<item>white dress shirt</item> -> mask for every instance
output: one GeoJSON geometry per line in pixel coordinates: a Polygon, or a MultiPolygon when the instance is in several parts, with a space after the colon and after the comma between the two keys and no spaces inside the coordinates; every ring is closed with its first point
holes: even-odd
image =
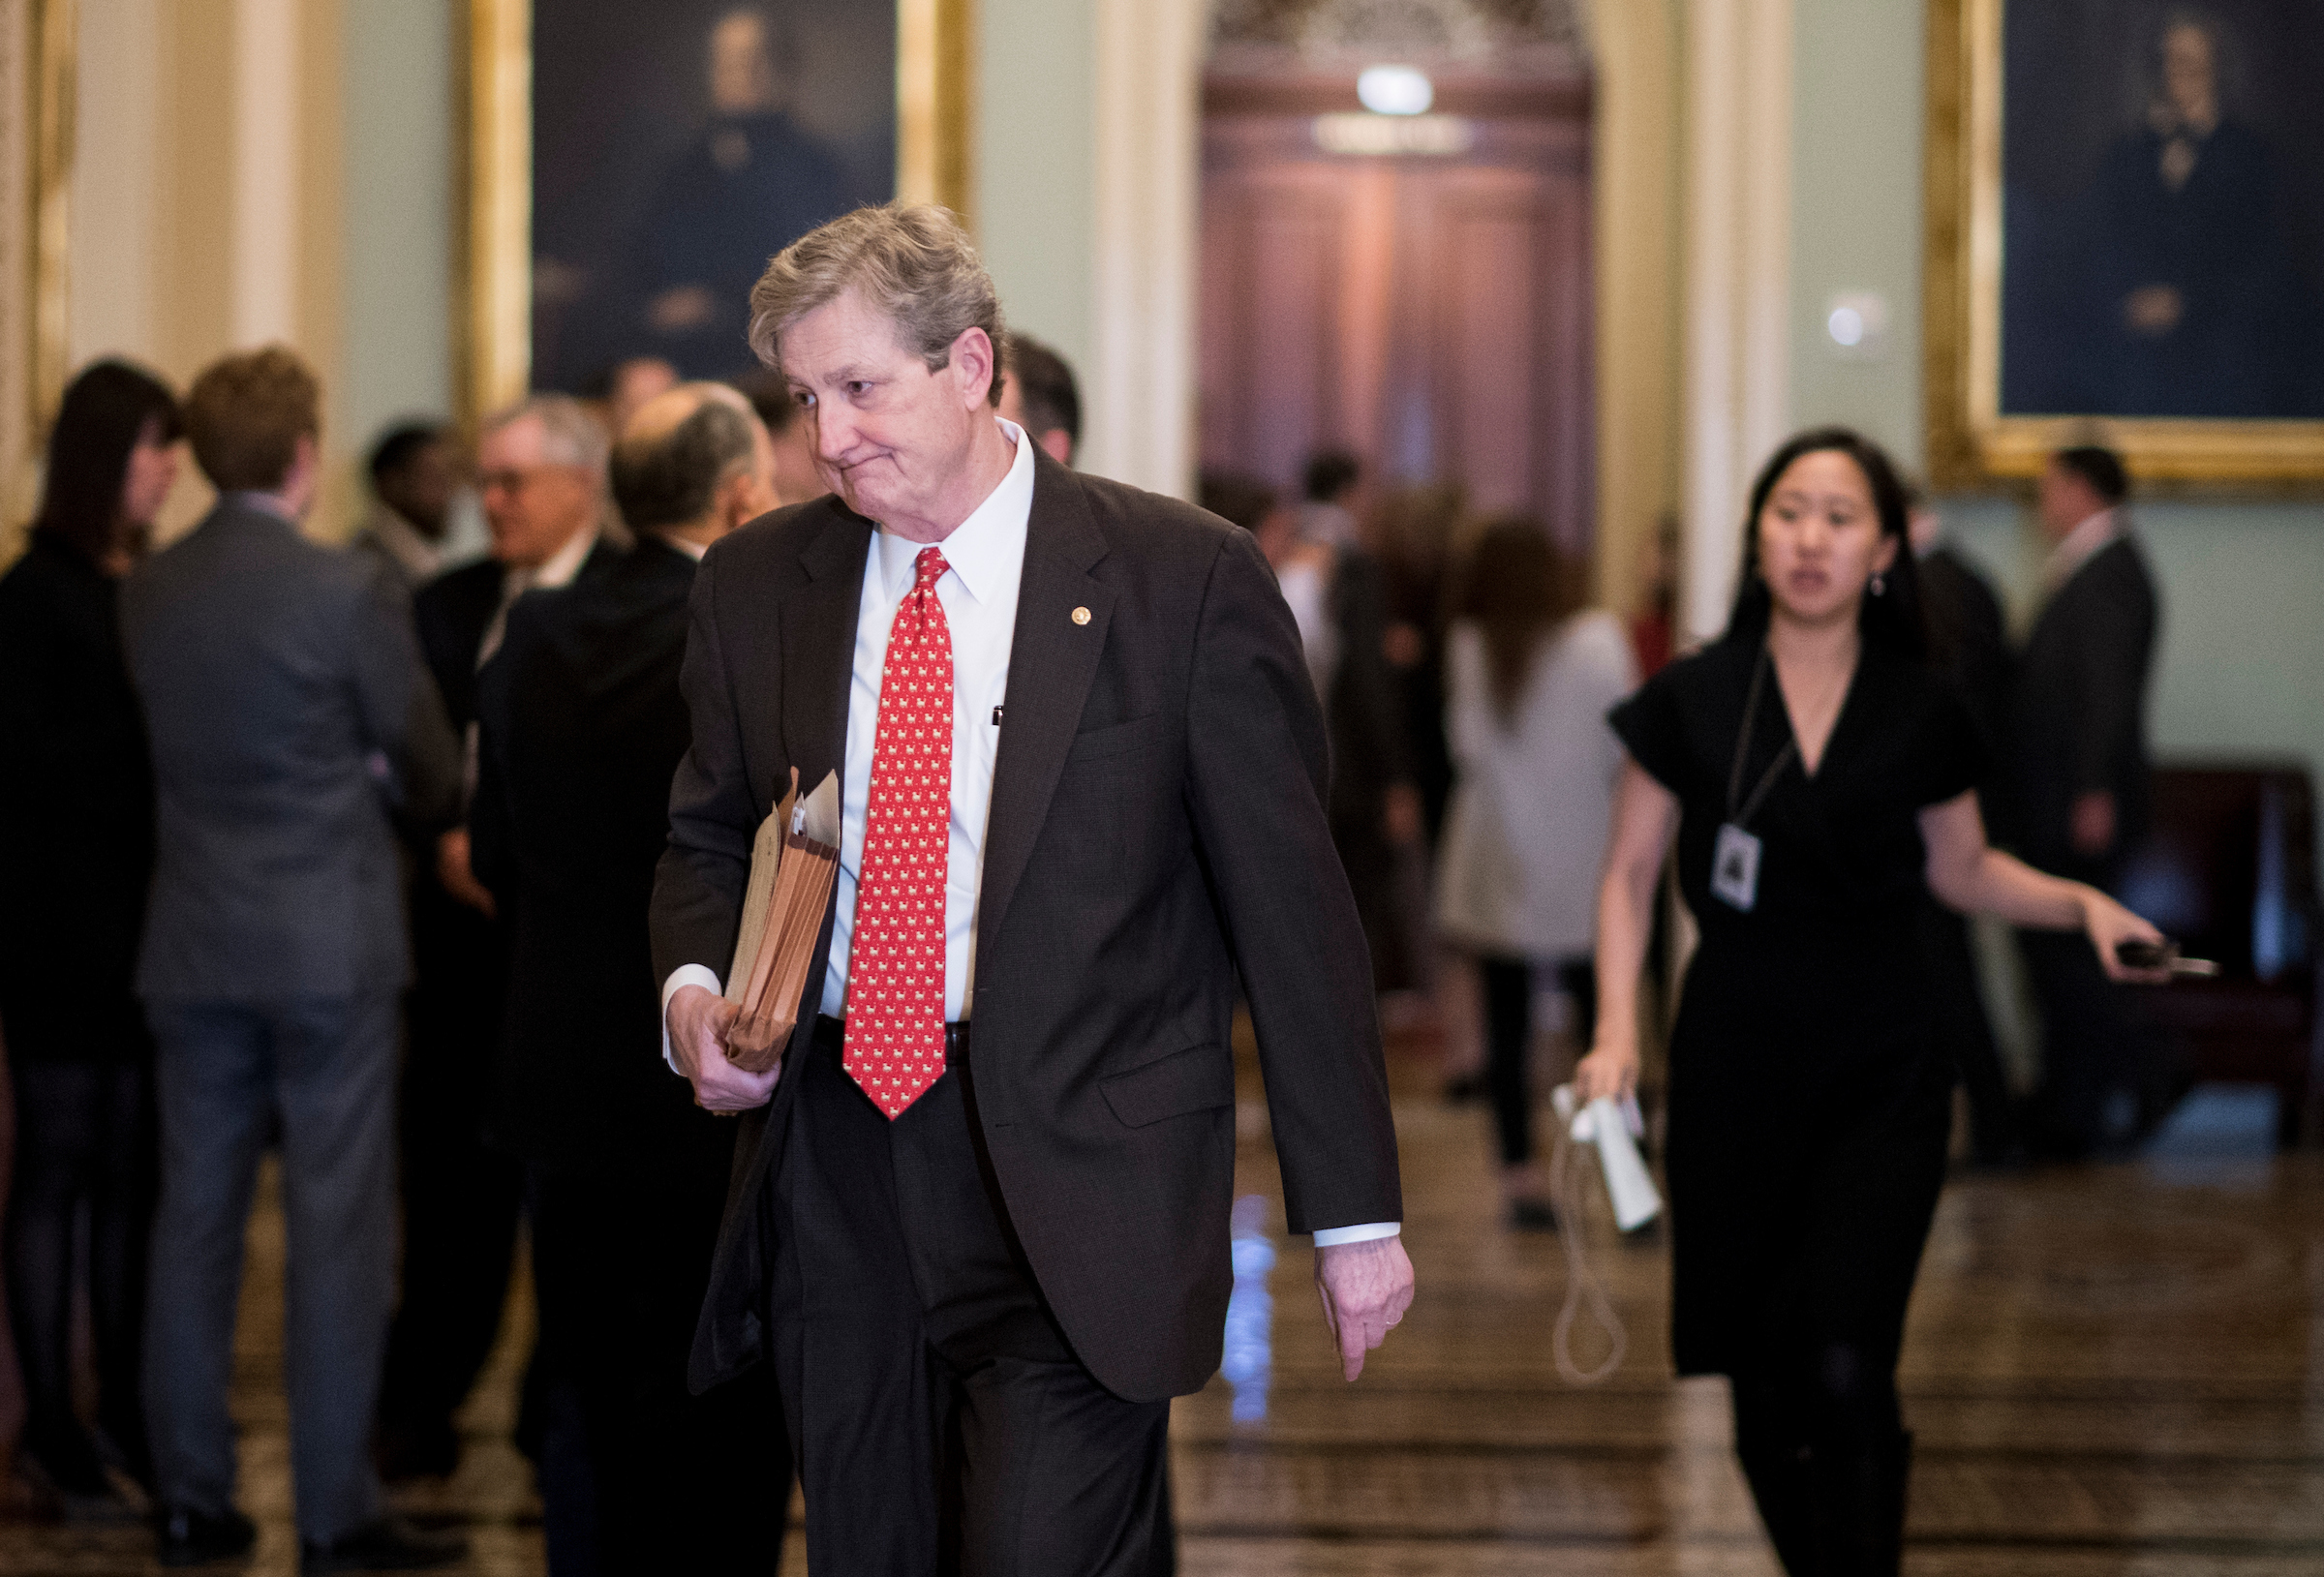
{"type": "Polygon", "coordinates": [[[2123,531],[2121,512],[2113,507],[2087,516],[2055,547],[2045,563],[2043,577],[2045,591],[2053,593],[2073,577],[2084,564],[2119,537],[2123,531]]]}
{"type": "MultiPolygon", "coordinates": [[[[1034,448],[1018,426],[1002,419],[999,426],[1015,447],[1015,460],[1001,482],[963,522],[936,545],[948,565],[934,589],[946,618],[954,663],[954,728],[945,923],[945,1019],[960,1022],[968,1016],[985,841],[1034,484],[1034,448]]],[[[878,528],[871,544],[859,605],[842,771],[841,829],[834,925],[819,1012],[835,1018],[845,1015],[849,956],[883,666],[896,612],[916,582],[916,559],[926,546],[878,528]]],[[[681,986],[695,985],[719,995],[724,986],[707,967],[690,963],[675,970],[663,987],[665,1059],[670,1058],[666,1031],[667,1001],[681,986]]],[[[1395,1235],[1399,1225],[1389,1222],[1317,1231],[1318,1246],[1395,1235]]]]}

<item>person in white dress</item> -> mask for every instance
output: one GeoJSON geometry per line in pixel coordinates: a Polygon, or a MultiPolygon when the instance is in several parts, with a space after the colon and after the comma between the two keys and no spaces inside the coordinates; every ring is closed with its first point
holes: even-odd
{"type": "Polygon", "coordinates": [[[1448,732],[1457,773],[1437,872],[1436,920],[1448,942],[1475,958],[1482,974],[1488,1043],[1487,1081],[1495,1121],[1504,1200],[1512,1226],[1537,1230],[1556,1226],[1534,1157],[1527,1065],[1537,978],[1552,977],[1574,1003],[1576,1045],[1589,1046],[1595,1017],[1595,899],[1623,749],[1605,715],[1637,682],[1635,656],[1620,620],[1608,611],[1581,607],[1579,567],[1563,561],[1538,521],[1510,517],[1488,524],[1472,550],[1448,645],[1448,732]]]}

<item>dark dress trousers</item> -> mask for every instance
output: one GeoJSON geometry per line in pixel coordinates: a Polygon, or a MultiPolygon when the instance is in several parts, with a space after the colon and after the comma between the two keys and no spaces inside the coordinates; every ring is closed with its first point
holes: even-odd
{"type": "MultiPolygon", "coordinates": [[[[775,1358],[810,1504],[810,1563],[880,1570],[897,1550],[934,1562],[940,1521],[966,1569],[1151,1571],[1166,1559],[1159,1460],[1167,1398],[1198,1389],[1217,1367],[1228,1293],[1235,1096],[1229,1028],[1238,973],[1253,1013],[1293,1232],[1401,1218],[1400,1188],[1363,938],[1327,827],[1324,724],[1290,614],[1248,534],[1174,501],[1070,471],[1038,456],[982,870],[970,1023],[944,1077],[891,1125],[841,1072],[837,1025],[816,1018],[826,955],[819,949],[773,1103],[742,1120],[738,1166],[692,1358],[697,1386],[775,1358]],[[972,1444],[939,1420],[929,1472],[902,1473],[848,1417],[909,1413],[918,1387],[982,1430],[972,1444]],[[983,1532],[1015,1505],[1025,1543],[999,1557],[983,1532]],[[925,1338],[931,1370],[880,1341],[897,1324],[925,1338]],[[954,1447],[968,1452],[957,1479],[936,1463],[954,1447]],[[936,1501],[957,1480],[965,1503],[950,1515],[936,1501]]],[[[696,581],[684,682],[693,736],[672,790],[670,841],[653,894],[656,975],[730,963],[753,833],[796,771],[807,787],[841,767],[870,524],[828,498],[779,512],[714,547],[696,581]]]]}
{"type": "MultiPolygon", "coordinates": [[[[1989,763],[2002,761],[2009,700],[2010,655],[2000,599],[1979,570],[1953,547],[1942,543],[1920,559],[1916,566],[1931,665],[1951,683],[1975,724],[1989,763]]],[[[1969,921],[1932,899],[1923,907],[1922,929],[1934,985],[1933,1006],[1940,1040],[1959,1070],[1970,1103],[1974,1148],[1983,1160],[2001,1160],[2016,1145],[2014,1099],[1981,998],[1969,921]]],[[[1981,806],[1989,820],[2000,813],[1999,773],[1990,770],[1978,786],[1981,806]]]]}
{"type": "Polygon", "coordinates": [[[566,590],[525,596],[511,610],[505,646],[479,679],[482,758],[471,823],[478,873],[495,894],[511,938],[507,1007],[495,1131],[527,1164],[539,1323],[538,1374],[547,1400],[542,1484],[553,1557],[586,1546],[586,1570],[769,1573],[780,1552],[765,1530],[765,1503],[785,1499],[791,1464],[766,1368],[694,1397],[686,1382],[692,1330],[708,1283],[738,1126],[703,1111],[662,1063],[647,916],[656,864],[667,841],[668,785],[688,739],[679,680],[695,562],[651,536],[604,572],[566,590]]]}
{"type": "MultiPolygon", "coordinates": [[[[2093,555],[2051,595],[2020,653],[2011,711],[2011,839],[2018,853],[2037,868],[2112,890],[2123,860],[2144,834],[2149,816],[2152,776],[2144,715],[2159,620],[2154,580],[2138,544],[2125,533],[2093,555]],[[2117,810],[2114,842],[2095,856],[2076,851],[2069,835],[2072,802],[2091,790],[2111,793],[2117,810]]],[[[2125,989],[2109,982],[2092,950],[2078,935],[2026,931],[2019,938],[2043,1018],[2043,1071],[2033,1104],[2033,1143],[2066,1158],[2084,1154],[2104,1139],[2108,1095],[2119,1088],[2140,1089],[2156,1077],[2150,1038],[2125,989]]]]}
{"type": "Polygon", "coordinates": [[[155,1193],[156,1146],[152,1108],[152,1043],[132,985],[153,860],[153,780],[143,723],[120,646],[116,582],[58,536],[36,529],[23,556],[0,582],[0,1019],[15,1100],[15,1146],[6,1231],[8,1304],[28,1403],[22,1447],[67,1489],[102,1483],[89,1441],[74,1410],[71,1316],[76,1283],[86,1275],[104,1431],[140,1478],[149,1475],[139,1380],[147,1237],[155,1193]],[[87,1209],[87,1250],[77,1248],[77,1220],[87,1209]]]}
{"type": "Polygon", "coordinates": [[[262,1152],[280,1148],[291,1279],[286,1341],[298,1532],[308,1543],[336,1541],[380,1513],[369,1445],[393,1288],[395,1007],[410,964],[392,819],[444,826],[458,792],[458,757],[395,590],[365,561],[308,542],[290,523],[232,494],[187,537],[145,561],[125,582],[120,607],[130,668],[149,725],[159,804],[156,871],[137,981],[156,1035],[163,1166],[148,1300],[147,1410],[162,1504],[223,1516],[232,1496],[236,1450],[229,1396],[244,1227],[262,1152]]]}

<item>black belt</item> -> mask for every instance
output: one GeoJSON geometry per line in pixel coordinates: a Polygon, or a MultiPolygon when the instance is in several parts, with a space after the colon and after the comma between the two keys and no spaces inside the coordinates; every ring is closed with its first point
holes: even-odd
{"type": "MultiPolygon", "coordinates": [[[[966,1020],[944,1024],[944,1056],[947,1069],[967,1056],[970,1025],[966,1020]]],[[[826,1046],[836,1050],[843,1046],[845,1019],[818,1014],[814,1026],[814,1043],[819,1046],[826,1046]]]]}

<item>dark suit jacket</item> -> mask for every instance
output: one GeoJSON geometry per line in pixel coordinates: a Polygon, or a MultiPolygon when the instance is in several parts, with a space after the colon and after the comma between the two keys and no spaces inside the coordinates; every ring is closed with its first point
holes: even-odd
{"type": "Polygon", "coordinates": [[[24,555],[0,582],[0,1017],[12,1058],[80,1060],[141,1052],[146,1043],[133,994],[133,978],[153,863],[154,783],[142,719],[120,642],[116,582],[51,532],[34,531],[24,555]]]}
{"type": "Polygon", "coordinates": [[[186,537],[144,561],[123,584],[120,611],[130,668],[147,717],[158,786],[158,860],[137,984],[148,1000],[244,1001],[391,990],[405,983],[408,959],[390,809],[427,825],[449,820],[457,797],[458,754],[434,689],[427,683],[399,594],[366,560],[306,540],[289,522],[228,499],[186,537]]]}
{"type": "MultiPolygon", "coordinates": [[[[1293,1232],[1402,1217],[1397,1165],[1363,938],[1326,827],[1324,726],[1291,616],[1250,536],[1183,504],[1067,470],[1039,457],[983,867],[973,1002],[973,1105],[1008,1211],[1041,1287],[1076,1351],[1105,1386],[1131,1399],[1195,1391],[1217,1367],[1228,1290],[1235,1088],[1229,1031],[1238,971],[1255,1019],[1293,1232]]],[[[713,548],[696,582],[684,679],[692,741],[672,788],[670,840],[653,893],[656,975],[697,962],[723,976],[731,960],[751,836],[797,767],[804,787],[841,766],[860,591],[872,526],[830,498],[778,512],[713,548]]],[[[781,1144],[797,1080],[783,1079],[770,1107],[749,1116],[691,1372],[701,1389],[761,1359],[769,1256],[757,1204],[781,1144]]],[[[801,1055],[824,984],[819,948],[790,1056],[801,1055]]]]}
{"type": "MultiPolygon", "coordinates": [[[[1990,584],[1973,564],[1950,545],[1940,545],[1916,562],[1930,663],[1954,685],[1972,714],[1991,763],[2000,760],[2007,732],[2011,661],[2002,605],[1990,584]]],[[[1980,793],[1989,802],[1993,800],[1990,769],[1980,793]]],[[[1990,803],[1983,806],[1989,821],[2000,813],[2000,806],[1990,803]]]]}
{"type": "MultiPolygon", "coordinates": [[[[489,1043],[498,1032],[506,933],[501,924],[453,897],[439,881],[431,836],[413,852],[412,893],[413,942],[421,985],[451,1021],[474,1025],[482,1040],[489,1043]]],[[[503,565],[488,559],[447,570],[425,585],[411,599],[411,619],[455,736],[462,737],[476,719],[477,655],[502,595],[503,565]]],[[[614,561],[616,552],[600,539],[585,561],[576,584],[597,573],[614,561]]]]}
{"type": "Polygon", "coordinates": [[[2146,738],[2145,708],[2158,621],[2156,592],[2143,552],[2126,533],[2093,556],[2053,595],[2036,622],[2019,659],[2013,710],[2014,838],[2021,854],[2039,868],[2101,882],[2116,860],[2142,835],[2148,817],[2151,767],[2146,738]],[[2095,862],[2071,848],[2068,825],[2075,797],[2102,789],[2116,798],[2117,825],[2115,847],[2095,862]]]}
{"type": "Polygon", "coordinates": [[[667,843],[669,785],[688,739],[679,682],[695,564],[687,555],[649,537],[604,572],[563,591],[524,596],[511,611],[504,647],[477,681],[482,741],[479,784],[470,816],[476,874],[493,891],[512,938],[502,1098],[494,1132],[530,1161],[566,1172],[727,1166],[737,1125],[701,1110],[657,1056],[659,984],[653,969],[647,914],[657,863],[667,843]]]}

